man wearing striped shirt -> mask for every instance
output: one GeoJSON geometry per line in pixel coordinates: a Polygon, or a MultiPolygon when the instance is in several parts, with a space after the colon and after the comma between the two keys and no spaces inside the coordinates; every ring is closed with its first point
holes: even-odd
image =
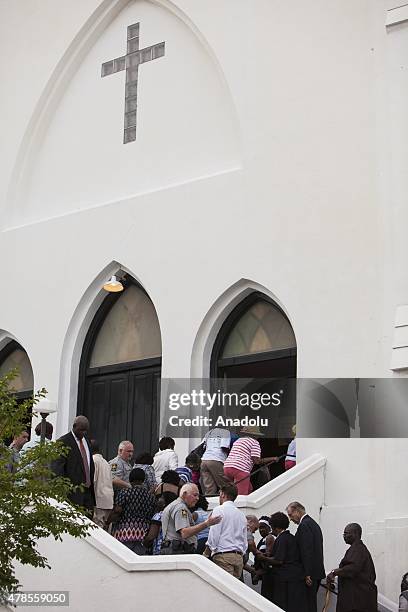
{"type": "Polygon", "coordinates": [[[273,461],[277,461],[278,457],[273,457],[261,458],[261,446],[256,438],[263,435],[257,427],[252,427],[248,426],[243,428],[240,433],[241,437],[234,443],[230,452],[224,464],[224,473],[227,479],[234,482],[237,487],[239,495],[247,495],[253,490],[250,480],[251,471],[254,465],[261,466],[273,461]]]}

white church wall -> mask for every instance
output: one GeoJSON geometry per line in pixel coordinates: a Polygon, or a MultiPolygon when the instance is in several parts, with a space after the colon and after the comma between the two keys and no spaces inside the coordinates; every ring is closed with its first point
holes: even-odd
{"type": "Polygon", "coordinates": [[[167,609],[170,601],[181,610],[186,610],[193,606],[195,610],[205,612],[212,608],[226,612],[238,610],[280,612],[279,608],[262,597],[209,561],[196,555],[179,556],[177,560],[171,556],[153,557],[139,557],[98,527],[87,540],[76,540],[69,536],[57,543],[51,538],[41,541],[40,550],[50,561],[51,571],[17,564],[16,573],[25,590],[56,590],[69,591],[70,609],[74,612],[82,612],[86,601],[86,610],[104,612],[136,605],[138,609],[149,609],[154,610],[167,609]],[[78,571],[79,558],[82,570],[78,571]]]}
{"type": "MultiPolygon", "coordinates": [[[[58,434],[66,431],[76,410],[76,377],[81,344],[80,324],[72,338],[66,338],[75,312],[92,284],[114,262],[132,272],[150,295],[158,314],[163,342],[163,376],[187,377],[193,372],[207,372],[212,338],[235,299],[231,294],[213,318],[207,319],[226,292],[244,279],[249,285],[263,287],[282,304],[293,325],[298,345],[298,375],[305,377],[389,376],[395,306],[407,303],[405,226],[406,160],[405,116],[406,80],[400,59],[406,55],[406,30],[398,25],[385,32],[386,11],[382,0],[351,3],[337,0],[328,5],[322,0],[273,3],[259,0],[255,12],[245,2],[177,0],[173,5],[185,12],[206,43],[200,46],[195,31],[156,3],[134,2],[112,19],[64,87],[56,114],[42,124],[44,139],[31,141],[25,129],[58,62],[99,2],[92,0],[50,2],[45,4],[5,2],[2,17],[3,47],[2,84],[13,95],[1,97],[2,137],[1,221],[0,274],[12,282],[0,302],[0,327],[17,336],[31,357],[36,386],[47,386],[51,401],[59,401],[58,434]],[[166,56],[142,66],[139,87],[138,132],[136,142],[122,146],[124,88],[123,73],[100,78],[100,63],[120,55],[126,27],[140,15],[142,45],[166,40],[166,56]],[[382,166],[376,147],[388,121],[393,167],[382,166]],[[391,89],[390,106],[375,92],[385,64],[391,89]],[[17,155],[23,135],[36,145],[28,152],[31,166],[21,165],[17,155]],[[378,187],[382,172],[392,203],[378,187]],[[7,195],[11,183],[21,198],[14,200],[7,195]],[[172,34],[184,48],[171,48],[172,34]],[[16,27],[26,35],[16,44],[16,27]],[[16,167],[24,170],[22,177],[11,173],[16,167]]],[[[298,440],[301,459],[317,451],[327,457],[325,500],[330,548],[338,556],[342,545],[338,538],[346,515],[365,523],[408,516],[408,502],[399,471],[392,468],[395,447],[399,465],[407,464],[406,448],[377,440],[318,440],[298,440]]],[[[386,567],[399,575],[404,559],[399,556],[386,567]]],[[[385,589],[394,597],[394,587],[385,580],[385,589]]]]}
{"type": "MultiPolygon", "coordinates": [[[[88,41],[89,51],[72,77],[67,67],[58,95],[61,99],[56,108],[51,107],[39,121],[30,146],[36,152],[26,162],[26,186],[18,188],[17,205],[12,207],[9,225],[17,225],[119,200],[140,193],[154,191],[239,167],[238,134],[235,111],[219,69],[205,47],[205,42],[167,8],[170,3],[152,3],[141,0],[126,5],[94,42],[88,41]],[[138,23],[140,30],[140,49],[165,41],[164,55],[139,66],[137,89],[137,140],[123,145],[125,86],[125,71],[101,78],[101,65],[126,53],[127,26],[138,23]]],[[[64,61],[69,65],[75,52],[74,47],[64,61]]],[[[87,28],[84,38],[96,35],[91,28],[87,28]]],[[[51,91],[50,98],[58,94],[51,91]]]]}
{"type": "Polygon", "coordinates": [[[363,526],[363,539],[371,551],[376,566],[378,587],[380,592],[392,601],[397,600],[401,578],[406,566],[406,543],[408,536],[408,496],[405,490],[406,439],[382,439],[298,439],[299,459],[306,457],[317,447],[326,458],[324,496],[324,502],[320,520],[325,542],[325,563],[327,571],[337,566],[346,549],[342,537],[343,529],[347,523],[356,522],[363,526]]]}
{"type": "MultiPolygon", "coordinates": [[[[20,144],[31,118],[36,102],[40,97],[52,72],[79,29],[99,4],[99,0],[85,0],[76,3],[74,11],[72,2],[64,0],[57,5],[51,0],[46,0],[40,3],[34,2],[23,6],[12,1],[3,2],[0,7],[2,28],[2,36],[0,42],[2,57],[8,59],[0,64],[1,79],[10,80],[10,95],[2,95],[1,100],[2,117],[6,119],[2,123],[1,155],[2,163],[2,180],[0,186],[1,209],[7,194],[9,182],[20,144]],[[17,33],[24,23],[24,36],[16,42],[17,33]],[[6,120],[15,114],[20,119],[16,122],[6,120]],[[24,64],[24,79],[20,79],[22,60],[24,64]]],[[[1,226],[6,222],[3,216],[1,226]]]]}
{"type": "Polygon", "coordinates": [[[392,247],[389,254],[391,264],[390,279],[391,288],[394,299],[392,316],[395,320],[395,329],[390,329],[392,352],[389,364],[398,375],[408,375],[408,362],[405,339],[400,337],[406,323],[403,313],[408,301],[408,284],[405,266],[408,254],[405,228],[408,222],[408,214],[406,205],[407,181],[405,169],[408,159],[408,148],[406,144],[408,131],[408,124],[406,114],[406,101],[408,93],[408,80],[406,74],[406,60],[408,49],[408,5],[400,2],[395,9],[387,12],[387,46],[386,63],[388,79],[387,86],[389,174],[387,197],[387,202],[390,212],[390,225],[389,230],[393,238],[392,247]]]}
{"type": "MultiPolygon", "coordinates": [[[[245,170],[138,197],[132,201],[111,203],[95,212],[79,213],[2,235],[4,252],[23,238],[32,259],[32,273],[24,252],[15,260],[15,270],[26,278],[44,268],[53,280],[63,271],[72,292],[72,277],[83,277],[82,293],[108,261],[114,259],[134,270],[153,298],[163,329],[164,361],[168,363],[168,375],[189,375],[189,360],[196,333],[205,315],[217,298],[230,286],[244,277],[264,285],[280,299],[290,314],[298,340],[299,375],[344,375],[376,371],[376,314],[373,310],[378,280],[371,262],[376,260],[374,249],[375,220],[371,242],[349,241],[354,231],[372,221],[366,213],[371,199],[363,152],[350,150],[350,138],[369,148],[370,137],[365,108],[370,102],[367,90],[357,82],[366,60],[357,34],[350,39],[347,53],[354,53],[360,64],[346,65],[339,42],[348,27],[347,15],[337,21],[330,61],[320,57],[326,37],[313,47],[301,40],[292,50],[293,38],[288,39],[289,13],[284,8],[275,21],[269,8],[262,4],[266,24],[275,27],[272,43],[287,52],[288,70],[300,61],[292,80],[284,76],[282,62],[273,67],[278,71],[275,81],[261,79],[262,65],[267,75],[271,53],[262,52],[262,31],[252,46],[247,43],[246,61],[253,59],[247,89],[253,92],[242,108],[240,121],[248,147],[245,170]],[[333,63],[341,70],[335,76],[341,88],[355,91],[353,103],[340,99],[321,77],[333,63]],[[299,81],[306,68],[315,88],[299,89],[299,81]],[[57,255],[53,246],[70,242],[75,235],[75,253],[70,248],[57,255]],[[297,111],[308,102],[308,121],[297,111]],[[307,161],[320,150],[312,171],[307,161]],[[326,155],[335,141],[336,156],[326,155]],[[283,104],[293,105],[284,115],[283,104]],[[331,113],[323,109],[330,99],[331,113]],[[155,238],[156,249],[152,248],[151,232],[155,238]],[[352,202],[360,202],[351,214],[352,202]],[[325,137],[330,126],[330,143],[325,137]],[[183,310],[182,320],[175,315],[183,310]],[[365,292],[360,290],[364,278],[365,292]],[[168,300],[170,286],[173,299],[168,300]]],[[[60,305],[67,304],[64,320],[55,323],[59,346],[82,291],[66,301],[66,292],[56,281],[60,305]]],[[[322,19],[321,28],[332,26],[336,16],[324,14],[301,15],[316,27],[316,20],[322,19]]],[[[37,310],[51,309],[54,304],[39,299],[42,281],[37,281],[37,310]]],[[[60,314],[47,311],[47,326],[60,314]]],[[[356,24],[364,30],[363,15],[358,14],[356,24]]],[[[12,305],[13,318],[23,319],[12,305]]],[[[234,92],[234,74],[228,84],[234,92]]],[[[56,365],[52,378],[58,380],[56,365]]]]}

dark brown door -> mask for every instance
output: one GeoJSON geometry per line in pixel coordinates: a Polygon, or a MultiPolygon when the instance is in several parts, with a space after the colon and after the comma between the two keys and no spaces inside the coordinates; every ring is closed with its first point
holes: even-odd
{"type": "Polygon", "coordinates": [[[97,440],[105,458],[110,459],[116,456],[118,444],[123,440],[130,440],[134,445],[136,454],[145,451],[152,452],[156,451],[158,431],[158,385],[160,378],[160,366],[143,369],[131,369],[120,372],[91,375],[87,377],[86,386],[84,413],[90,421],[90,437],[97,440]]]}

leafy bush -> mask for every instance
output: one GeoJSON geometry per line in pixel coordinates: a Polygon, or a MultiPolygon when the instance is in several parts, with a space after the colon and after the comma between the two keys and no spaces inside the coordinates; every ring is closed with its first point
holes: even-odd
{"type": "Polygon", "coordinates": [[[84,517],[79,508],[66,503],[68,494],[75,489],[68,479],[54,476],[50,469],[51,462],[60,456],[67,454],[68,450],[65,446],[58,442],[41,443],[23,453],[20,462],[12,464],[12,451],[4,444],[4,440],[12,438],[26,429],[27,414],[32,410],[35,414],[37,403],[47,394],[44,389],[36,393],[34,397],[19,403],[13,393],[11,383],[17,372],[13,371],[0,379],[0,602],[6,598],[8,594],[17,592],[21,586],[15,576],[14,561],[42,568],[50,568],[46,558],[39,551],[37,545],[39,539],[51,536],[60,541],[63,533],[76,537],[84,537],[94,525],[84,517]]]}

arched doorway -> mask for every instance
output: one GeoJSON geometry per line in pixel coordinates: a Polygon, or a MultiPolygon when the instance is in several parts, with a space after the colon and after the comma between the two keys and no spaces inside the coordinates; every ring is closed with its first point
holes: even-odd
{"type": "MultiPolygon", "coordinates": [[[[296,340],[291,324],[282,309],[268,297],[259,292],[253,292],[237,305],[224,322],[215,341],[211,358],[211,377],[217,387],[221,385],[224,391],[232,391],[251,394],[277,392],[276,381],[279,380],[279,389],[283,389],[282,400],[279,408],[270,409],[268,417],[272,425],[273,436],[259,439],[264,456],[283,455],[292,436],[291,429],[296,421],[296,390],[292,380],[296,378],[296,357],[297,353],[296,340]]],[[[269,468],[273,477],[283,472],[283,461],[269,468]]]]}
{"type": "Polygon", "coordinates": [[[159,391],[158,387],[161,373],[161,337],[158,319],[153,303],[140,285],[129,276],[122,281],[125,286],[124,292],[108,294],[96,314],[85,339],[80,365],[78,399],[78,414],[84,414],[89,418],[91,437],[97,439],[105,457],[109,459],[115,456],[118,443],[125,438],[132,441],[137,452],[148,451],[156,448],[158,432],[159,391]]]}
{"type": "MultiPolygon", "coordinates": [[[[21,345],[14,340],[10,340],[0,352],[0,379],[12,370],[17,368],[17,375],[9,385],[18,403],[21,403],[33,396],[34,381],[33,372],[30,360],[26,352],[21,345]]],[[[29,433],[31,426],[32,414],[31,409],[27,412],[26,428],[29,433]]],[[[10,443],[11,439],[5,442],[10,443]]]]}

